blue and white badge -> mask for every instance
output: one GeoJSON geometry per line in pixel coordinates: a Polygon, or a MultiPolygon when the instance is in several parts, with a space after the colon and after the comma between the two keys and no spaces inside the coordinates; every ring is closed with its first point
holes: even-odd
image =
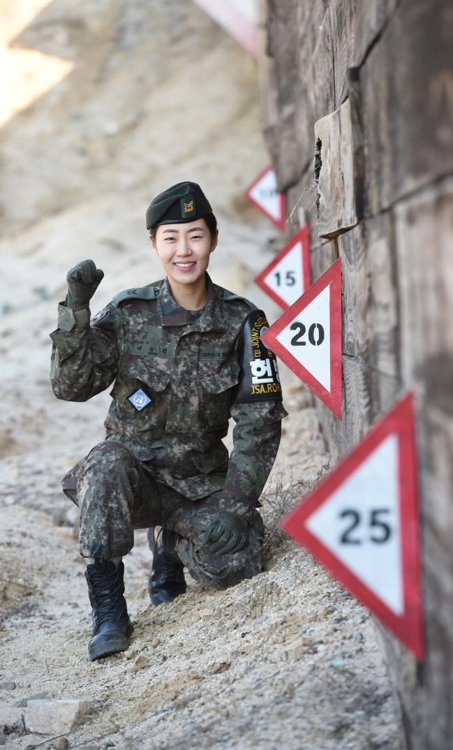
{"type": "Polygon", "coordinates": [[[128,398],[134,408],[139,412],[147,406],[151,401],[148,395],[140,388],[130,396],[128,398]]]}

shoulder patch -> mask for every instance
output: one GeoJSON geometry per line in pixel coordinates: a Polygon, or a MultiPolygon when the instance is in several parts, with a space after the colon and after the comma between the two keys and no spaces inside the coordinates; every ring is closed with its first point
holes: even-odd
{"type": "Polygon", "coordinates": [[[260,337],[269,326],[265,315],[263,311],[256,309],[247,315],[239,334],[238,347],[238,359],[240,367],[240,379],[232,400],[233,403],[240,403],[257,401],[282,400],[282,391],[275,354],[264,345],[260,337]]]}
{"type": "Polygon", "coordinates": [[[214,285],[217,293],[223,300],[228,301],[237,301],[241,302],[247,306],[249,310],[253,311],[257,310],[256,305],[246,298],[240,295],[238,295],[217,285],[214,285]]]}
{"type": "Polygon", "coordinates": [[[123,302],[127,300],[137,299],[152,300],[156,299],[159,295],[160,291],[160,287],[163,282],[162,281],[139,288],[131,288],[123,291],[115,295],[112,300],[113,305],[117,307],[123,302]]]}
{"type": "Polygon", "coordinates": [[[92,326],[96,325],[99,322],[104,318],[105,318],[108,313],[108,309],[106,308],[100,311],[91,319],[90,324],[92,326]]]}

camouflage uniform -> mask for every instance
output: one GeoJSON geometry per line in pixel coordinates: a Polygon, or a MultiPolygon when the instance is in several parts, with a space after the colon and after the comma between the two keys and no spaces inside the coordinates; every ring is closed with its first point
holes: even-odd
{"type": "MultiPolygon", "coordinates": [[[[259,497],[272,466],[280,439],[281,420],[286,414],[281,402],[280,386],[274,377],[273,392],[259,400],[242,401],[236,398],[242,375],[238,352],[238,337],[244,320],[256,306],[212,283],[207,275],[208,302],[202,310],[194,313],[177,306],[167,280],[139,289],[121,293],[91,321],[88,307],[72,310],[62,304],[59,308],[59,328],[50,335],[53,341],[51,377],[53,391],[59,399],[85,401],[113,384],[112,401],[105,423],[107,437],[63,479],[64,491],[81,506],[80,549],[84,557],[112,558],[125,555],[133,547],[133,529],[161,525],[180,534],[176,552],[194,577],[224,587],[261,571],[262,520],[256,509],[259,497]],[[249,544],[244,550],[226,555],[209,555],[203,544],[204,533],[221,508],[240,514],[249,520],[249,544]],[[230,456],[222,440],[227,433],[230,416],[236,422],[233,433],[234,448],[230,456]]],[[[260,381],[261,372],[258,368],[255,381],[260,381]]]]}

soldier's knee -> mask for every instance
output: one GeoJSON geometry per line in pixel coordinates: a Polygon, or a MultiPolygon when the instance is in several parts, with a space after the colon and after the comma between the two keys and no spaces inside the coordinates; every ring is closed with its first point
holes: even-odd
{"type": "Polygon", "coordinates": [[[180,554],[194,579],[210,584],[215,588],[224,590],[239,583],[245,579],[249,579],[262,572],[263,568],[261,548],[253,545],[238,552],[224,555],[213,555],[207,548],[203,547],[196,549],[190,545],[191,549],[186,547],[186,554],[180,554]]]}
{"type": "Polygon", "coordinates": [[[92,449],[88,455],[82,468],[82,473],[96,471],[97,476],[105,474],[110,476],[119,468],[125,468],[134,465],[134,459],[127,448],[118,443],[105,441],[92,449]]]}

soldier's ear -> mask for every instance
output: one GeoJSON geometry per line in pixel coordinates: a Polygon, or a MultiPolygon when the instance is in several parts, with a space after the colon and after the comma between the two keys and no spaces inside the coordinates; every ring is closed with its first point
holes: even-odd
{"type": "Polygon", "coordinates": [[[156,253],[157,253],[156,240],[155,235],[149,233],[149,239],[152,246],[156,253]]]}
{"type": "Polygon", "coordinates": [[[213,252],[217,246],[218,242],[219,231],[217,229],[215,233],[216,234],[211,235],[211,243],[210,252],[213,252]]]}

